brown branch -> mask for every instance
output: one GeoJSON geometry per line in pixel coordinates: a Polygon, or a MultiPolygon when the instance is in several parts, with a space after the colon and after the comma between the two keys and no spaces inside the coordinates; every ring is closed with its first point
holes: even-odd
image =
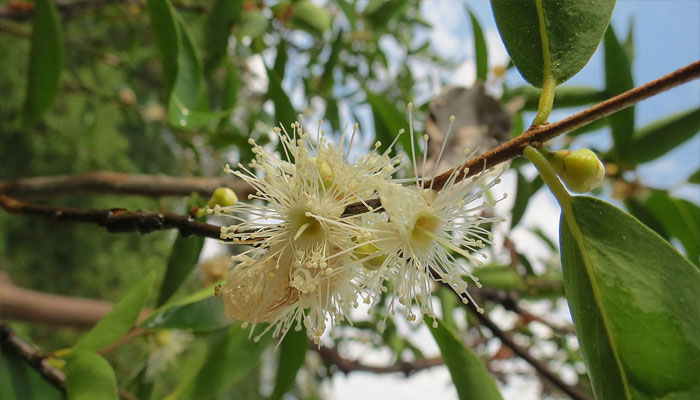
{"type": "Polygon", "coordinates": [[[154,213],[146,211],[129,211],[122,209],[89,209],[85,210],[67,207],[56,207],[31,204],[20,201],[5,195],[0,195],[0,207],[11,213],[36,216],[57,221],[64,221],[88,223],[92,223],[105,228],[110,232],[134,232],[147,233],[159,230],[170,229],[178,229],[183,236],[193,235],[220,239],[220,226],[199,222],[190,217],[169,213],[154,213]]]}
{"type": "Polygon", "coordinates": [[[176,177],[161,175],[145,175],[121,173],[106,171],[96,171],[87,173],[72,175],[59,175],[8,180],[0,180],[0,194],[22,198],[30,198],[53,197],[81,193],[99,193],[140,195],[152,197],[171,196],[187,196],[194,192],[205,197],[210,196],[217,187],[230,187],[240,198],[244,198],[253,191],[250,185],[240,180],[229,178],[205,177],[176,177]]]}
{"type": "Polygon", "coordinates": [[[346,375],[351,372],[358,371],[363,371],[377,374],[398,373],[402,373],[406,376],[421,370],[437,366],[443,365],[445,361],[440,357],[418,359],[412,362],[397,360],[394,364],[387,366],[380,366],[368,365],[355,360],[347,359],[340,355],[336,348],[327,347],[327,346],[320,347],[313,345],[309,347],[316,351],[323,359],[326,362],[333,365],[346,375]]]}
{"type": "MultiPolygon", "coordinates": [[[[41,374],[44,379],[61,391],[65,393],[65,382],[66,376],[62,371],[50,365],[47,361],[48,355],[42,352],[23,340],[15,334],[9,326],[5,324],[0,324],[0,348],[4,352],[6,351],[14,354],[22,359],[38,372],[41,374]]],[[[118,386],[117,390],[120,398],[126,400],[138,400],[138,398],[129,392],[118,386]]]]}
{"type": "Polygon", "coordinates": [[[581,392],[576,388],[565,383],[559,377],[540,361],[535,358],[525,349],[515,343],[509,334],[500,329],[488,316],[479,312],[476,305],[471,302],[466,304],[467,309],[478,319],[480,323],[488,328],[495,337],[499,338],[501,342],[529,364],[543,377],[553,385],[572,398],[576,400],[591,400],[588,396],[581,392]]]}

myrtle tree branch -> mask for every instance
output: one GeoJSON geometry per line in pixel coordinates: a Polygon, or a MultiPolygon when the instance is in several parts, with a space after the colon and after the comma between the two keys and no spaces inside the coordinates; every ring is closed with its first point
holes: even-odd
{"type": "Polygon", "coordinates": [[[358,371],[370,372],[375,374],[402,373],[406,376],[410,375],[421,370],[437,366],[444,365],[443,357],[424,358],[418,359],[412,362],[397,360],[394,364],[387,366],[380,366],[368,365],[355,360],[348,359],[341,356],[337,349],[325,346],[320,347],[312,344],[310,348],[316,351],[322,358],[326,362],[335,366],[338,370],[347,375],[351,372],[358,371]]]}
{"type": "Polygon", "coordinates": [[[147,175],[122,173],[107,171],[95,171],[81,174],[67,175],[58,175],[7,180],[0,180],[0,194],[21,198],[41,198],[82,193],[99,193],[133,195],[139,195],[151,197],[174,196],[188,196],[194,192],[205,197],[210,196],[216,188],[227,187],[233,190],[240,198],[244,198],[253,191],[252,187],[243,181],[230,178],[206,177],[177,177],[162,175],[147,175]]]}

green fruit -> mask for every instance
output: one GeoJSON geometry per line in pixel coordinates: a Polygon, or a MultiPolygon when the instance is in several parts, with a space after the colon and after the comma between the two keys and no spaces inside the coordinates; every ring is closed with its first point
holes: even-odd
{"type": "Polygon", "coordinates": [[[590,191],[599,185],[602,181],[605,175],[605,169],[602,163],[598,158],[595,153],[588,149],[574,150],[576,151],[562,150],[553,152],[549,158],[549,162],[566,185],[568,189],[575,193],[585,193],[590,191]]]}
{"type": "Polygon", "coordinates": [[[207,208],[213,208],[217,205],[224,207],[235,205],[237,203],[238,199],[236,195],[232,190],[228,188],[221,187],[216,189],[207,204],[207,208]]]}

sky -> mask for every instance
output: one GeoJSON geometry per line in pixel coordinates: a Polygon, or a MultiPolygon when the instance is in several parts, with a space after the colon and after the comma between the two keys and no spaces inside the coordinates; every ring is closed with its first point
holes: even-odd
{"type": "MultiPolygon", "coordinates": [[[[632,75],[637,86],[700,59],[700,0],[618,0],[611,23],[619,39],[625,37],[630,21],[634,20],[635,56],[632,75]]],[[[457,395],[446,367],[439,367],[420,372],[408,378],[400,374],[385,375],[357,372],[348,375],[336,374],[327,390],[328,398],[340,400],[351,399],[456,399],[457,395]]],[[[451,84],[472,85],[475,74],[471,28],[463,8],[464,2],[431,0],[422,2],[422,14],[435,28],[427,34],[434,49],[456,61],[461,61],[459,68],[443,77],[451,84]]],[[[640,178],[648,186],[669,189],[679,196],[700,204],[700,187],[678,184],[700,167],[700,134],[682,146],[663,157],[639,168],[640,178]]],[[[635,112],[637,128],[673,113],[700,106],[700,83],[698,80],[637,104],[635,112]]],[[[520,224],[524,226],[539,226],[552,238],[557,238],[559,210],[548,191],[542,190],[531,200],[537,207],[530,207],[520,224]]],[[[469,1],[469,5],[477,16],[487,39],[490,65],[500,65],[507,61],[507,54],[498,34],[488,1],[469,1]]],[[[501,388],[505,399],[522,400],[539,398],[540,382],[525,377],[515,376],[501,388]]],[[[590,86],[603,89],[604,85],[602,49],[599,49],[585,68],[565,84],[590,86]]],[[[536,257],[547,253],[540,241],[534,239],[526,229],[515,229],[511,235],[519,250],[536,257]]],[[[361,343],[343,349],[348,357],[380,365],[389,363],[386,353],[370,351],[361,343]]],[[[411,333],[407,326],[401,330],[423,350],[427,357],[439,354],[427,328],[423,327],[411,333]]],[[[604,148],[610,145],[609,133],[605,130],[588,136],[581,146],[604,148]]],[[[512,192],[514,187],[513,174],[506,174],[500,187],[503,192],[512,192]]],[[[506,329],[511,322],[505,313],[492,312],[491,317],[506,329]]],[[[506,77],[511,86],[526,84],[516,71],[506,77]]],[[[550,121],[559,120],[580,110],[570,109],[552,114],[550,121]]],[[[500,367],[513,370],[528,368],[521,360],[500,367]]],[[[512,198],[499,204],[500,212],[507,212],[512,206],[512,198]]],[[[435,73],[412,65],[414,75],[435,73]]],[[[426,89],[425,97],[430,98],[436,95],[440,87],[426,89]]],[[[569,319],[564,304],[555,318],[569,319]]],[[[534,353],[551,351],[550,348],[533,349],[534,353]]],[[[558,370],[566,378],[574,372],[558,370]]],[[[526,115],[527,124],[535,115],[526,115]]]]}

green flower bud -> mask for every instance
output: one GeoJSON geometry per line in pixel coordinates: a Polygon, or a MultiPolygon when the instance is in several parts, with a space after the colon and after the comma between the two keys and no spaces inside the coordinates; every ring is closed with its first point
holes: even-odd
{"type": "Polygon", "coordinates": [[[552,152],[549,158],[550,163],[570,191],[577,193],[585,193],[590,191],[599,185],[602,181],[605,175],[605,169],[602,163],[598,158],[595,153],[588,149],[574,150],[576,151],[563,150],[552,152]]]}
{"type": "Polygon", "coordinates": [[[359,259],[367,259],[363,262],[363,266],[367,269],[373,271],[379,269],[383,264],[386,259],[386,254],[378,254],[380,251],[379,247],[372,243],[365,243],[357,248],[354,252],[354,255],[359,259]],[[377,254],[375,257],[370,257],[375,254],[377,254]]]}
{"type": "Polygon", "coordinates": [[[235,205],[237,203],[238,199],[236,195],[232,190],[228,188],[221,187],[216,189],[211,197],[208,201],[207,206],[209,208],[213,208],[217,205],[224,207],[235,205]]]}

